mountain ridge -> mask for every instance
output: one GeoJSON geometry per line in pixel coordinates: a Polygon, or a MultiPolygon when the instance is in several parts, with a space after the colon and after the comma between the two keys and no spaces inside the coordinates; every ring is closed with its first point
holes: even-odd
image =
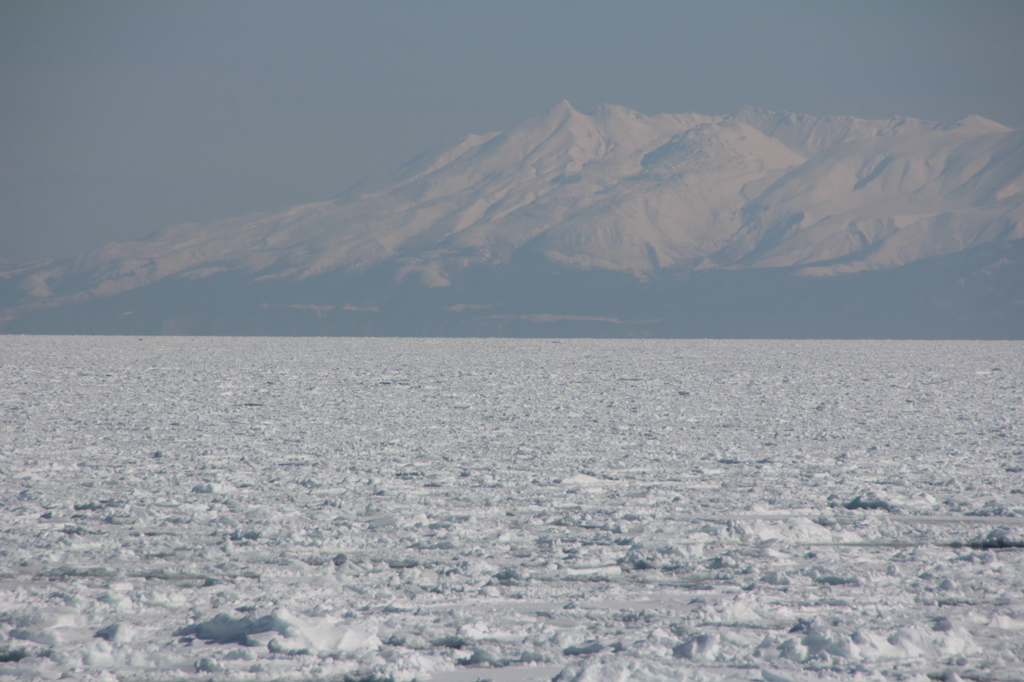
{"type": "Polygon", "coordinates": [[[343,298],[385,300],[400,288],[448,289],[486,269],[509,269],[529,262],[543,279],[560,273],[618,273],[641,284],[663,280],[680,283],[709,270],[775,269],[808,281],[899,269],[925,259],[946,257],[989,244],[1007,244],[1024,238],[1024,134],[974,115],[946,125],[902,117],[873,121],[844,116],[817,117],[747,108],[731,115],[669,114],[647,116],[617,105],[600,105],[588,116],[565,101],[505,132],[470,135],[451,148],[414,160],[376,182],[357,187],[335,199],[202,224],[189,223],[165,228],[146,240],[107,245],[76,258],[0,267],[0,323],[4,332],[32,329],[27,319],[166,282],[207,281],[219,274],[265,288],[274,282],[300,289],[304,280],[336,279],[343,298]],[[354,288],[359,281],[377,293],[368,296],[354,288]]]}

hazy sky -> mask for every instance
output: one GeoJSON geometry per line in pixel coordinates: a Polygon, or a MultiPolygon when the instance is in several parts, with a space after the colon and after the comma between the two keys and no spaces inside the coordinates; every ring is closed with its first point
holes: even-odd
{"type": "Polygon", "coordinates": [[[94,1],[6,0],[0,5],[0,261],[73,254],[109,241],[141,237],[170,224],[213,219],[331,198],[362,177],[387,171],[422,151],[457,140],[467,133],[506,129],[567,99],[582,112],[606,101],[653,114],[664,112],[730,113],[745,105],[775,110],[881,118],[901,114],[945,123],[975,113],[1016,128],[1024,127],[1024,2],[1010,1],[690,2],[514,1],[331,2],[235,0],[94,1]]]}

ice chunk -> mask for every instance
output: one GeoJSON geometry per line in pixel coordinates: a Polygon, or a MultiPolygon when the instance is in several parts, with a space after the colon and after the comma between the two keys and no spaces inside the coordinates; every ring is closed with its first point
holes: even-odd
{"type": "Polygon", "coordinates": [[[297,643],[298,648],[305,648],[326,654],[351,653],[363,650],[375,650],[382,644],[375,634],[343,625],[340,621],[325,617],[301,617],[279,608],[272,616],[275,623],[275,629],[286,638],[279,641],[281,645],[290,647],[297,643]]]}
{"type": "Polygon", "coordinates": [[[968,543],[968,546],[978,549],[993,549],[1024,548],[1024,534],[1022,534],[1020,528],[1013,528],[1005,526],[1001,526],[991,530],[987,534],[968,543]]]}
{"type": "Polygon", "coordinates": [[[685,642],[679,644],[673,648],[673,655],[677,658],[683,658],[691,660],[712,660],[717,652],[719,647],[719,638],[717,633],[699,634],[685,642]]]}
{"type": "Polygon", "coordinates": [[[457,659],[458,665],[472,666],[484,665],[494,667],[502,667],[508,665],[508,661],[501,656],[501,652],[496,646],[490,645],[481,645],[473,648],[473,653],[467,658],[457,659]]]}
{"type": "Polygon", "coordinates": [[[681,677],[680,671],[676,666],[664,665],[656,662],[608,656],[600,654],[586,659],[580,663],[568,666],[552,678],[552,682],[620,682],[626,680],[635,680],[645,682],[677,682],[688,677],[681,677]]]}
{"type": "Polygon", "coordinates": [[[387,559],[386,562],[389,567],[393,569],[413,568],[418,566],[419,562],[415,558],[407,557],[397,558],[387,559]]]}
{"type": "Polygon", "coordinates": [[[997,614],[991,618],[990,625],[992,627],[1007,630],[1016,630],[1014,631],[1024,630],[1024,620],[1016,619],[1010,616],[1003,614],[997,614]]]}
{"type": "Polygon", "coordinates": [[[133,641],[135,634],[135,630],[129,625],[122,623],[114,623],[99,630],[95,633],[95,637],[101,638],[111,642],[123,643],[133,641]]]}
{"type": "Polygon", "coordinates": [[[256,644],[251,635],[272,631],[284,626],[275,616],[271,615],[255,619],[249,617],[233,618],[227,614],[221,613],[206,621],[181,628],[174,632],[174,636],[193,636],[211,643],[218,643],[222,644],[237,643],[249,646],[256,644]]]}
{"type": "Polygon", "coordinates": [[[563,654],[568,656],[589,655],[598,653],[604,649],[604,646],[595,640],[583,643],[582,644],[569,646],[563,649],[563,654]]]}
{"type": "Polygon", "coordinates": [[[13,648],[5,646],[0,648],[0,663],[17,662],[32,655],[28,648],[22,647],[17,647],[13,648]]]}
{"type": "Polygon", "coordinates": [[[792,583],[786,573],[781,571],[774,570],[767,572],[761,576],[760,580],[765,583],[777,586],[787,586],[792,583]]]}
{"type": "Polygon", "coordinates": [[[304,650],[312,652],[341,653],[375,649],[380,646],[380,640],[373,634],[344,626],[338,621],[324,617],[300,617],[280,608],[269,615],[256,619],[248,617],[234,618],[224,613],[219,614],[209,620],[177,630],[174,636],[186,636],[191,635],[211,643],[237,643],[249,646],[258,644],[253,635],[269,632],[276,632],[282,636],[272,638],[269,645],[271,652],[296,655],[304,650]]]}
{"type": "Polygon", "coordinates": [[[224,671],[224,665],[209,657],[204,657],[194,664],[197,672],[220,672],[224,671]]]}
{"type": "Polygon", "coordinates": [[[876,492],[867,491],[860,494],[853,499],[843,504],[843,507],[849,510],[865,509],[866,510],[883,510],[889,512],[895,511],[894,506],[887,501],[878,496],[876,492]]]}
{"type": "Polygon", "coordinates": [[[268,644],[269,653],[288,655],[292,656],[307,655],[311,653],[310,648],[307,641],[300,637],[273,637],[268,644]]]}

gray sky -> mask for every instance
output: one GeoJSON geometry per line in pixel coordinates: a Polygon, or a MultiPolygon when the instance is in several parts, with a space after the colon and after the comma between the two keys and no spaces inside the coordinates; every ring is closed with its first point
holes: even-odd
{"type": "Polygon", "coordinates": [[[474,1],[364,2],[221,0],[214,2],[5,0],[0,6],[0,261],[74,254],[109,241],[137,238],[174,223],[214,219],[331,198],[362,177],[389,170],[424,150],[455,141],[467,133],[506,129],[567,99],[582,112],[606,101],[653,114],[664,112],[730,113],[745,105],[774,110],[880,118],[901,114],[945,123],[975,113],[1016,128],[1024,127],[1024,1],[981,1],[735,2],[474,1]]]}

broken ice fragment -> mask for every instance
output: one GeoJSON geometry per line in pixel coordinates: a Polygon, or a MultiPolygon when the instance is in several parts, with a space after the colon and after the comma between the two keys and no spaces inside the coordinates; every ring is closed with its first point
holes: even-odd
{"type": "Polygon", "coordinates": [[[456,635],[451,635],[435,639],[431,641],[432,646],[444,647],[454,649],[462,649],[469,643],[467,639],[456,635]]]}
{"type": "Polygon", "coordinates": [[[194,664],[197,672],[221,672],[224,670],[224,666],[212,658],[204,657],[194,664]]]}
{"type": "Polygon", "coordinates": [[[0,663],[17,662],[32,655],[26,648],[11,648],[5,647],[0,649],[0,663]]]}
{"type": "Polygon", "coordinates": [[[248,531],[242,532],[237,531],[233,532],[229,537],[233,542],[238,542],[244,540],[257,540],[261,537],[261,533],[259,531],[252,530],[248,531]]]}
{"type": "Polygon", "coordinates": [[[267,646],[270,653],[294,656],[303,655],[308,655],[311,653],[309,647],[304,645],[305,641],[298,638],[278,637],[274,637],[269,642],[267,646]]]}
{"type": "Polygon", "coordinates": [[[714,633],[698,635],[683,643],[676,645],[673,649],[673,656],[676,658],[685,658],[691,660],[697,660],[702,659],[707,660],[713,658],[718,648],[718,635],[714,633]]]}
{"type": "Polygon", "coordinates": [[[589,655],[598,653],[604,649],[604,646],[595,640],[594,640],[577,645],[573,645],[563,649],[563,654],[568,656],[589,655]]]}
{"type": "Polygon", "coordinates": [[[419,565],[419,563],[416,559],[410,558],[401,558],[397,559],[388,559],[386,562],[390,568],[395,569],[413,568],[419,565]]]}
{"type": "Polygon", "coordinates": [[[97,631],[94,636],[112,642],[130,642],[134,637],[134,633],[133,629],[126,625],[121,623],[114,623],[103,628],[97,631]]]}
{"type": "Polygon", "coordinates": [[[1004,526],[1001,526],[990,531],[982,538],[976,539],[966,545],[975,549],[995,549],[1024,548],[1024,538],[1019,530],[1004,526]]]}
{"type": "Polygon", "coordinates": [[[789,577],[784,572],[778,571],[769,571],[760,578],[761,582],[777,586],[787,586],[791,584],[789,577]]]}
{"type": "Polygon", "coordinates": [[[234,619],[225,614],[218,614],[213,618],[203,622],[181,628],[172,634],[179,637],[192,635],[207,642],[220,644],[237,643],[247,646],[252,646],[255,642],[249,635],[262,633],[277,629],[279,625],[277,619],[273,616],[267,616],[257,619],[246,617],[234,619]]]}
{"type": "Polygon", "coordinates": [[[814,578],[815,583],[824,584],[835,586],[851,585],[856,586],[862,585],[860,579],[856,577],[840,576],[836,575],[826,574],[814,578]]]}
{"type": "Polygon", "coordinates": [[[851,510],[861,509],[870,510],[883,510],[889,512],[894,510],[892,505],[888,502],[880,498],[874,492],[866,492],[843,504],[844,508],[851,510]]]}

